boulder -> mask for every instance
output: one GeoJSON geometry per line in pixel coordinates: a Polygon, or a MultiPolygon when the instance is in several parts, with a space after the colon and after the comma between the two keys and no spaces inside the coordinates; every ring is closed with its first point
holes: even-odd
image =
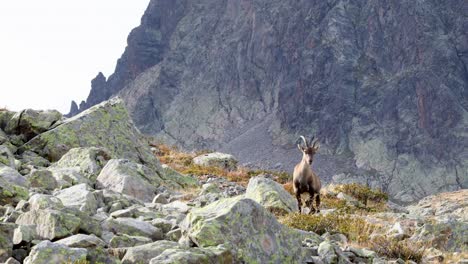
{"type": "Polygon", "coordinates": [[[214,153],[203,154],[198,156],[193,159],[194,164],[204,166],[211,166],[229,170],[236,170],[238,161],[235,159],[233,155],[218,152],[214,152],[214,153]]]}
{"type": "Polygon", "coordinates": [[[349,247],[349,250],[357,256],[359,257],[368,258],[373,258],[377,257],[377,256],[376,252],[373,251],[368,249],[362,248],[353,247],[349,247]]]}
{"type": "Polygon", "coordinates": [[[5,130],[9,134],[23,135],[28,140],[52,128],[57,125],[62,118],[61,113],[55,110],[48,110],[44,111],[38,110],[27,109],[22,111],[15,114],[9,121],[5,130]]]}
{"type": "Polygon", "coordinates": [[[189,264],[206,263],[235,263],[232,252],[221,245],[216,247],[198,248],[174,248],[168,249],[158,256],[152,259],[149,263],[152,264],[162,264],[185,263],[189,264]]]}
{"type": "Polygon", "coordinates": [[[182,174],[176,171],[165,164],[162,164],[162,170],[161,177],[167,182],[170,187],[178,188],[179,187],[187,188],[199,186],[199,184],[198,180],[193,177],[185,175],[182,174]]]}
{"type": "Polygon", "coordinates": [[[0,164],[0,178],[4,179],[10,183],[15,185],[27,188],[29,188],[29,184],[26,178],[19,173],[14,169],[8,166],[3,166],[5,165],[0,164]]]}
{"type": "Polygon", "coordinates": [[[84,183],[92,187],[92,183],[89,179],[82,175],[78,168],[67,168],[49,167],[48,170],[52,173],[52,177],[54,177],[57,183],[59,189],[60,188],[61,189],[70,187],[74,185],[84,183]]]}
{"type": "Polygon", "coordinates": [[[12,205],[16,205],[19,201],[28,199],[29,195],[28,189],[10,182],[9,180],[2,177],[0,177],[0,205],[10,204],[12,205]]]}
{"type": "MultiPolygon", "coordinates": [[[[9,142],[8,136],[5,133],[1,128],[0,126],[0,145],[4,145],[2,144],[9,142]]],[[[0,114],[1,116],[1,112],[0,114]]]]}
{"type": "Polygon", "coordinates": [[[118,219],[109,218],[103,224],[106,229],[116,234],[124,234],[134,236],[141,236],[148,237],[154,240],[159,240],[163,238],[163,234],[161,230],[157,228],[146,222],[132,218],[116,218],[118,219]]]}
{"type": "Polygon", "coordinates": [[[156,257],[167,249],[173,248],[177,248],[178,244],[176,242],[161,240],[152,243],[135,247],[129,248],[126,253],[122,260],[122,264],[133,264],[146,262],[151,259],[156,257]]]}
{"type": "Polygon", "coordinates": [[[11,119],[16,113],[16,112],[5,110],[7,109],[0,109],[0,129],[6,132],[5,130],[8,124],[8,123],[11,119]]]}
{"type": "Polygon", "coordinates": [[[33,247],[28,257],[24,260],[24,264],[39,264],[62,263],[74,263],[80,261],[85,261],[87,256],[87,250],[80,248],[70,248],[64,245],[57,243],[53,243],[49,241],[43,241],[33,247]]]}
{"type": "Polygon", "coordinates": [[[334,245],[329,241],[325,241],[321,243],[320,244],[318,248],[318,253],[321,259],[326,263],[334,264],[338,263],[338,255],[336,254],[334,245]]]}
{"type": "Polygon", "coordinates": [[[172,230],[168,232],[165,236],[166,239],[172,241],[179,241],[182,235],[181,229],[179,228],[172,230]]]}
{"type": "Polygon", "coordinates": [[[174,221],[167,220],[162,218],[157,218],[153,220],[152,220],[151,224],[156,227],[160,229],[165,233],[169,232],[174,226],[175,225],[174,221]]]}
{"type": "Polygon", "coordinates": [[[46,159],[42,157],[36,153],[31,151],[24,151],[20,156],[21,162],[22,160],[23,165],[30,165],[34,167],[46,167],[50,166],[50,162],[46,159]]]}
{"type": "Polygon", "coordinates": [[[32,210],[37,210],[50,208],[51,209],[60,210],[64,208],[62,201],[58,198],[51,195],[39,194],[35,194],[30,197],[28,201],[29,203],[29,209],[32,210]]]}
{"type": "Polygon", "coordinates": [[[14,258],[12,257],[10,257],[10,259],[9,257],[5,263],[6,264],[22,264],[14,258]]]}
{"type": "Polygon", "coordinates": [[[6,146],[4,145],[0,145],[0,164],[6,165],[7,166],[13,169],[16,169],[15,160],[15,158],[13,154],[10,149],[6,146]]]}
{"type": "Polygon", "coordinates": [[[7,223],[0,223],[0,262],[4,262],[5,261],[10,257],[12,256],[13,244],[13,236],[16,225],[15,224],[7,223]]]}
{"type": "Polygon", "coordinates": [[[31,187],[39,188],[39,189],[51,191],[57,188],[58,188],[58,184],[55,178],[53,177],[52,172],[46,169],[32,169],[28,175],[26,177],[31,187]]]}
{"type": "Polygon", "coordinates": [[[53,167],[58,168],[76,168],[83,175],[89,179],[94,182],[102,169],[111,157],[109,153],[105,149],[101,148],[91,147],[86,147],[84,148],[80,147],[78,148],[74,148],[69,150],[66,154],[62,156],[60,160],[53,165],[53,167]]]}
{"type": "Polygon", "coordinates": [[[90,215],[94,215],[96,212],[98,206],[98,202],[95,196],[92,191],[93,191],[87,184],[81,183],[83,184],[76,185],[62,190],[55,193],[55,196],[61,200],[64,206],[74,208],[79,210],[90,215]]]}
{"type": "Polygon", "coordinates": [[[55,241],[55,243],[64,245],[68,247],[77,248],[89,248],[102,247],[106,246],[106,243],[99,238],[94,235],[77,234],[57,241],[55,241]]]}
{"type": "Polygon", "coordinates": [[[274,212],[283,212],[281,213],[298,212],[298,207],[297,200],[290,195],[284,188],[283,186],[276,182],[270,179],[266,178],[262,176],[256,176],[258,177],[251,178],[247,187],[245,197],[253,200],[259,203],[267,209],[274,212]]]}
{"type": "Polygon", "coordinates": [[[163,194],[158,194],[153,198],[152,203],[165,204],[169,203],[168,202],[168,200],[166,198],[163,194]]]}
{"type": "Polygon", "coordinates": [[[124,234],[120,235],[113,236],[110,240],[109,245],[109,246],[113,248],[120,248],[133,247],[142,245],[147,244],[152,242],[152,239],[146,237],[140,236],[131,236],[124,234]]]}
{"type": "Polygon", "coordinates": [[[135,163],[129,160],[119,159],[111,159],[102,170],[97,179],[97,183],[96,184],[97,188],[108,189],[131,196],[145,202],[151,202],[156,192],[156,187],[163,183],[163,180],[153,171],[149,168],[143,165],[135,163]]]}
{"type": "Polygon", "coordinates": [[[16,221],[16,224],[21,225],[35,225],[37,234],[39,239],[49,239],[47,240],[59,239],[73,234],[77,232],[80,226],[81,219],[75,216],[75,215],[56,210],[50,209],[44,209],[42,210],[32,210],[28,212],[21,214],[16,221]]]}
{"type": "Polygon", "coordinates": [[[30,242],[36,239],[37,239],[37,235],[36,231],[35,226],[31,225],[32,226],[24,225],[20,225],[14,230],[13,239],[13,244],[18,245],[16,244],[20,244],[24,242],[30,242]]]}
{"type": "Polygon", "coordinates": [[[219,200],[202,208],[192,209],[181,224],[183,238],[182,236],[181,240],[190,241],[201,248],[216,246],[223,244],[227,247],[231,247],[236,258],[247,263],[255,262],[260,263],[270,262],[271,263],[284,263],[301,262],[304,256],[301,247],[301,236],[295,231],[278,223],[275,217],[269,213],[259,204],[251,199],[238,197],[219,200]]]}
{"type": "Polygon", "coordinates": [[[101,147],[107,150],[111,156],[129,159],[138,162],[145,164],[152,168],[160,169],[160,163],[154,156],[145,142],[141,139],[141,135],[134,126],[125,108],[124,103],[120,98],[114,98],[93,107],[65,121],[53,129],[43,133],[26,143],[20,148],[20,152],[30,150],[35,152],[53,162],[57,161],[71,149],[78,147],[101,147]]]}

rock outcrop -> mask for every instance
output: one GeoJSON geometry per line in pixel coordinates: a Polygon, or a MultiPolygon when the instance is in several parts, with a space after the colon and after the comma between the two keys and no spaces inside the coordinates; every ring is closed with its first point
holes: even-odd
{"type": "Polygon", "coordinates": [[[283,213],[298,212],[298,207],[297,200],[293,197],[284,189],[282,185],[272,180],[262,176],[258,176],[250,179],[247,187],[245,196],[257,202],[266,208],[274,212],[283,213]]]}
{"type": "Polygon", "coordinates": [[[303,260],[302,249],[299,245],[301,244],[301,237],[297,235],[294,231],[281,226],[274,217],[265,210],[262,206],[251,199],[237,197],[217,201],[199,209],[195,209],[190,212],[182,224],[183,237],[181,238],[193,243],[198,247],[202,248],[223,245],[233,246],[232,250],[238,259],[247,263],[298,263],[303,260]]]}
{"type": "Polygon", "coordinates": [[[46,157],[51,161],[57,161],[71,149],[79,147],[101,147],[106,149],[111,155],[132,160],[153,166],[159,168],[159,163],[147,147],[145,147],[139,132],[134,128],[133,123],[129,119],[127,111],[121,99],[115,98],[111,100],[95,106],[85,112],[66,120],[55,128],[39,135],[28,142],[21,147],[20,151],[31,150],[41,155],[46,157]]]}
{"type": "Polygon", "coordinates": [[[468,111],[468,42],[465,1],[343,1],[283,1],[279,0],[237,1],[170,1],[152,0],[143,16],[141,25],[130,33],[127,46],[113,74],[107,79],[100,73],[92,82],[92,88],[87,101],[80,106],[80,111],[118,94],[123,97],[134,121],[141,131],[188,148],[213,149],[235,154],[242,161],[290,171],[300,155],[294,147],[298,134],[317,135],[323,145],[314,165],[324,182],[356,181],[383,188],[398,202],[409,203],[436,192],[449,191],[468,187],[467,139],[468,111]]]}

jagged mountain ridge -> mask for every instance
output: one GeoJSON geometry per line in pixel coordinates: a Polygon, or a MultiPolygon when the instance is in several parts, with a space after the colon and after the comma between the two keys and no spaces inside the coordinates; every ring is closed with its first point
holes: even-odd
{"type": "Polygon", "coordinates": [[[249,1],[182,0],[176,1],[152,0],[142,19],[142,24],[130,33],[126,50],[119,60],[115,72],[107,80],[101,73],[93,80],[91,92],[86,102],[81,104],[79,111],[116,95],[123,97],[135,123],[141,131],[185,147],[219,149],[233,153],[242,161],[288,170],[301,158],[294,143],[299,134],[316,135],[321,141],[323,147],[313,166],[325,181],[358,181],[382,187],[397,201],[410,202],[436,192],[466,188],[468,184],[468,141],[466,132],[468,127],[468,35],[467,2],[463,1],[278,1],[253,0],[249,1]]]}

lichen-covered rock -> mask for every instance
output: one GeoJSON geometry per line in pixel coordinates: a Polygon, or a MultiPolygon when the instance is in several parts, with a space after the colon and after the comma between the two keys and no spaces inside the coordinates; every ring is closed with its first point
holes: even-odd
{"type": "Polygon", "coordinates": [[[39,264],[62,263],[67,263],[69,262],[74,263],[78,261],[85,261],[87,256],[87,250],[82,248],[70,248],[64,245],[47,241],[43,241],[33,247],[28,257],[24,260],[24,264],[39,264]]]}
{"type": "Polygon", "coordinates": [[[8,166],[7,166],[0,164],[0,178],[2,178],[9,182],[9,183],[27,188],[29,187],[29,184],[26,178],[19,173],[14,169],[8,166]]]}
{"type": "Polygon", "coordinates": [[[140,134],[136,129],[130,119],[122,100],[117,97],[101,104],[97,105],[78,115],[64,121],[64,122],[53,129],[41,134],[28,142],[20,148],[20,151],[31,150],[47,158],[51,161],[57,161],[72,148],[81,147],[102,147],[109,151],[111,156],[129,159],[138,162],[142,162],[150,167],[159,169],[160,165],[158,161],[151,152],[147,144],[143,143],[140,134]]]}
{"type": "Polygon", "coordinates": [[[48,170],[52,173],[52,177],[54,177],[57,183],[59,189],[67,188],[72,186],[78,184],[84,183],[90,186],[94,185],[93,184],[89,179],[82,175],[78,168],[66,168],[50,167],[46,169],[48,170]]]}
{"type": "Polygon", "coordinates": [[[174,226],[175,225],[174,221],[172,221],[165,219],[161,218],[157,218],[152,220],[151,224],[156,227],[159,228],[165,233],[169,232],[174,226]]]}
{"type": "Polygon", "coordinates": [[[46,169],[32,169],[28,175],[26,177],[30,186],[33,187],[45,190],[49,190],[50,191],[55,189],[58,188],[58,184],[55,178],[53,177],[52,172],[46,169]]]}
{"type": "Polygon", "coordinates": [[[177,187],[181,186],[185,188],[188,187],[195,187],[199,185],[199,181],[194,178],[190,176],[184,175],[176,171],[165,164],[162,164],[162,170],[161,177],[172,187],[177,187]],[[178,185],[172,184],[170,183],[175,183],[178,185]]]}
{"type": "Polygon", "coordinates": [[[10,257],[12,256],[13,244],[13,238],[14,230],[16,226],[15,224],[7,223],[0,223],[0,262],[4,262],[5,261],[10,257]]]}
{"type": "Polygon", "coordinates": [[[46,167],[50,166],[50,162],[48,160],[34,152],[30,151],[24,151],[20,156],[21,162],[22,160],[23,165],[30,165],[36,167],[46,167]]]}
{"type": "Polygon", "coordinates": [[[21,225],[20,225],[14,230],[13,239],[13,244],[17,245],[23,242],[30,242],[37,238],[37,236],[35,226],[21,225]]]}
{"type": "Polygon", "coordinates": [[[293,230],[278,223],[275,217],[269,213],[259,204],[251,199],[239,197],[223,199],[199,209],[193,209],[187,216],[181,224],[183,239],[191,241],[199,247],[203,247],[217,246],[223,244],[227,247],[231,247],[236,258],[240,261],[251,263],[255,262],[260,263],[288,263],[301,262],[303,259],[303,253],[301,247],[301,236],[293,230]]]}
{"type": "Polygon", "coordinates": [[[152,259],[149,263],[152,264],[187,264],[210,263],[236,263],[232,254],[231,251],[221,245],[216,247],[196,248],[174,248],[168,249],[158,256],[152,259]]]}
{"type": "Polygon", "coordinates": [[[0,165],[3,164],[11,168],[15,169],[16,167],[15,162],[15,158],[13,154],[10,149],[6,146],[2,145],[0,145],[0,165]]]}
{"type": "Polygon", "coordinates": [[[433,216],[438,219],[449,218],[454,218],[460,221],[468,222],[468,189],[461,190],[452,192],[442,193],[425,197],[416,204],[408,206],[407,208],[410,214],[424,216],[424,217],[433,216]]]}
{"type": "Polygon", "coordinates": [[[27,109],[22,111],[15,114],[10,120],[5,130],[9,134],[24,135],[27,140],[50,129],[59,123],[62,118],[61,113],[55,110],[38,111],[30,109],[27,109]]]}
{"type": "Polygon", "coordinates": [[[338,263],[338,256],[335,251],[335,246],[329,241],[325,241],[321,243],[320,244],[318,248],[318,253],[321,259],[326,263],[334,264],[338,263]]]}
{"type": "Polygon", "coordinates": [[[270,179],[266,178],[262,176],[258,176],[250,179],[247,188],[245,196],[259,203],[266,208],[271,211],[287,213],[292,212],[298,212],[298,207],[297,200],[290,195],[284,188],[283,186],[276,182],[270,179]]]}
{"type": "Polygon", "coordinates": [[[218,152],[214,152],[214,153],[203,154],[194,158],[193,160],[194,164],[200,165],[203,166],[211,166],[218,167],[223,169],[232,170],[236,170],[238,161],[235,159],[233,155],[218,152]]]}
{"type": "Polygon", "coordinates": [[[54,163],[53,167],[58,168],[77,168],[80,173],[85,176],[94,183],[101,170],[107,162],[111,157],[109,153],[105,149],[101,148],[92,147],[80,148],[74,148],[69,150],[66,154],[62,156],[60,160],[54,163]]]}
{"type": "Polygon", "coordinates": [[[125,234],[133,236],[143,236],[148,237],[154,240],[159,240],[163,238],[163,234],[161,230],[157,228],[146,222],[132,218],[116,218],[118,219],[109,218],[103,223],[103,227],[108,230],[116,234],[125,234]]]}
{"type": "Polygon", "coordinates": [[[131,236],[124,234],[120,235],[117,235],[112,237],[109,242],[109,246],[113,248],[119,248],[134,247],[150,243],[152,242],[152,239],[146,237],[140,236],[131,236]]]}
{"type": "Polygon", "coordinates": [[[8,138],[8,137],[5,133],[1,128],[0,126],[0,145],[1,145],[9,141],[8,138]]]}
{"type": "Polygon", "coordinates": [[[21,225],[35,225],[37,234],[39,239],[49,239],[47,240],[59,239],[73,234],[77,232],[80,226],[81,220],[77,217],[75,215],[56,210],[50,209],[44,209],[42,210],[32,210],[28,212],[21,214],[16,221],[16,224],[21,225]]]}
{"type": "Polygon", "coordinates": [[[177,248],[178,244],[176,242],[161,240],[152,243],[135,247],[129,248],[126,253],[122,260],[122,264],[135,264],[139,263],[146,262],[159,255],[167,249],[173,248],[177,248]]]}
{"type": "Polygon", "coordinates": [[[12,183],[8,180],[2,177],[0,177],[0,205],[10,204],[12,205],[16,205],[19,201],[23,200],[27,200],[29,197],[29,190],[23,187],[12,183]]]}
{"type": "Polygon", "coordinates": [[[68,247],[77,248],[86,248],[103,247],[107,244],[102,240],[94,235],[77,234],[72,236],[55,241],[55,243],[64,245],[68,247]]]}
{"type": "Polygon", "coordinates": [[[97,188],[108,189],[131,196],[145,202],[151,202],[156,192],[156,187],[163,183],[163,180],[152,170],[144,165],[138,164],[129,160],[117,159],[111,159],[102,170],[97,179],[97,183],[96,184],[97,188]]]}
{"type": "Polygon", "coordinates": [[[35,194],[30,197],[28,201],[29,203],[29,209],[32,210],[46,209],[48,208],[58,210],[60,210],[64,208],[62,201],[58,198],[51,195],[39,194],[35,194]]]}
{"type": "Polygon", "coordinates": [[[74,208],[79,210],[90,215],[94,215],[98,207],[98,202],[92,190],[88,185],[83,183],[83,184],[76,185],[59,191],[54,195],[61,200],[64,206],[74,208]]]}

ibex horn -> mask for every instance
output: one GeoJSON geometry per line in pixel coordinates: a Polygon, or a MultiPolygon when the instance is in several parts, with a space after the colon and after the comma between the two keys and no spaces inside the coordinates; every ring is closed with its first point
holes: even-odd
{"type": "Polygon", "coordinates": [[[301,135],[300,138],[302,138],[302,140],[303,140],[306,147],[309,147],[307,141],[304,136],[301,135]]]}

